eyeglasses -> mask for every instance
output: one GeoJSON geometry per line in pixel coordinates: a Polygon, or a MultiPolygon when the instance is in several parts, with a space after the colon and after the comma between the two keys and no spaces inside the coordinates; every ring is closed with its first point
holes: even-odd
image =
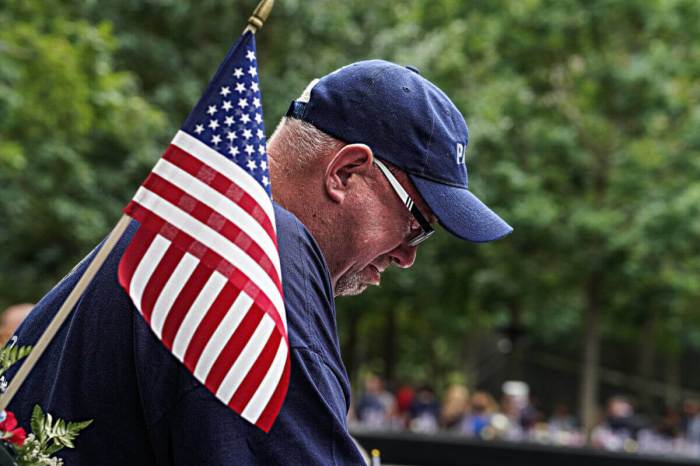
{"type": "Polygon", "coordinates": [[[420,211],[406,191],[389,169],[380,161],[375,158],[374,162],[389,182],[395,192],[420,226],[420,230],[408,240],[408,246],[415,247],[430,237],[435,231],[427,220],[420,211]]]}

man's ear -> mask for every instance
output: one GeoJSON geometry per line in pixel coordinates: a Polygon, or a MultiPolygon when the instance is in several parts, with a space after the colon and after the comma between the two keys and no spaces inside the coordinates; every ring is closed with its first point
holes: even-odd
{"type": "Polygon", "coordinates": [[[343,147],[332,157],[327,166],[324,176],[324,180],[326,192],[333,201],[340,203],[344,200],[349,188],[357,178],[356,177],[367,173],[371,168],[373,160],[373,154],[371,149],[367,146],[363,144],[348,144],[343,147]]]}

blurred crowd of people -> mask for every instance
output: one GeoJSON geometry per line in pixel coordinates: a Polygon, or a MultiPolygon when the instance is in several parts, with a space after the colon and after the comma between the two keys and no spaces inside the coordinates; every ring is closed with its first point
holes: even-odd
{"type": "MultiPolygon", "coordinates": [[[[586,445],[586,437],[581,429],[579,421],[566,402],[556,402],[547,412],[534,402],[527,383],[520,381],[508,381],[504,383],[498,398],[486,391],[479,390],[472,393],[464,385],[452,384],[439,397],[429,385],[418,386],[403,385],[392,391],[387,390],[381,378],[375,375],[365,377],[363,391],[356,399],[349,416],[350,427],[380,430],[403,430],[422,433],[450,432],[467,437],[489,440],[525,441],[564,446],[581,447],[586,445]]],[[[667,408],[665,412],[653,419],[635,412],[633,403],[625,396],[612,396],[601,411],[599,421],[591,433],[590,445],[595,448],[615,451],[700,457],[700,401],[686,399],[681,410],[667,408]]]]}
{"type": "MultiPolygon", "coordinates": [[[[362,393],[355,400],[348,417],[351,427],[380,430],[403,430],[420,433],[450,432],[467,437],[489,440],[527,441],[555,445],[580,447],[586,445],[586,437],[567,403],[558,401],[547,411],[541,408],[531,395],[528,384],[522,381],[508,381],[503,384],[498,399],[488,391],[478,390],[471,393],[465,385],[451,384],[439,397],[430,385],[403,385],[389,392],[380,376],[371,374],[365,377],[362,393]]],[[[591,432],[590,446],[605,450],[700,457],[700,400],[686,399],[681,409],[668,408],[654,419],[636,412],[630,399],[623,396],[612,396],[601,411],[599,422],[591,432]]],[[[9,341],[14,331],[31,310],[34,305],[27,303],[10,306],[0,314],[0,346],[9,341]]]]}

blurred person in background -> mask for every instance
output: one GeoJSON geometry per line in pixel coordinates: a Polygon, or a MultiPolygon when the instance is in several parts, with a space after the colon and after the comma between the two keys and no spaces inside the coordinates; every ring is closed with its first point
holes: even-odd
{"type": "Polygon", "coordinates": [[[547,429],[550,442],[558,445],[573,446],[581,446],[585,444],[585,437],[579,429],[579,424],[577,418],[572,414],[568,404],[564,401],[558,401],[555,405],[551,415],[547,422],[547,429]]]}
{"type": "Polygon", "coordinates": [[[438,430],[440,411],[440,403],[436,398],[434,390],[429,385],[424,385],[417,390],[414,398],[409,410],[410,414],[410,420],[409,427],[412,432],[434,433],[438,430]]]}
{"type": "Polygon", "coordinates": [[[385,390],[383,380],[378,376],[370,373],[365,379],[364,390],[358,402],[356,413],[357,413],[357,420],[361,426],[374,429],[387,429],[393,426],[393,417],[396,410],[394,396],[389,392],[385,390]]]}
{"type": "Polygon", "coordinates": [[[689,444],[683,435],[682,426],[682,419],[680,413],[675,409],[671,407],[666,407],[663,414],[654,425],[640,430],[637,437],[640,451],[654,453],[673,453],[678,454],[689,453],[689,444]]]}
{"type": "Polygon", "coordinates": [[[10,339],[18,327],[29,314],[34,306],[34,304],[26,303],[16,304],[9,307],[3,311],[0,317],[0,345],[6,344],[10,339]]]}
{"type": "Polygon", "coordinates": [[[396,393],[396,403],[397,411],[396,415],[402,428],[407,428],[410,421],[410,407],[415,396],[415,390],[412,384],[406,383],[400,386],[396,393]]]}
{"type": "Polygon", "coordinates": [[[484,391],[476,391],[472,396],[470,402],[469,411],[462,421],[459,426],[459,431],[464,434],[471,437],[482,437],[482,433],[486,427],[490,425],[492,415],[498,411],[497,403],[491,395],[484,391]]]}
{"type": "Polygon", "coordinates": [[[591,436],[592,445],[595,447],[610,450],[617,451],[625,449],[629,449],[629,445],[635,442],[636,432],[636,423],[634,417],[634,410],[633,406],[629,400],[622,396],[616,395],[609,399],[606,406],[605,417],[601,423],[594,427],[591,436]]]}
{"type": "Polygon", "coordinates": [[[555,432],[560,431],[574,431],[577,429],[578,425],[577,419],[573,416],[567,403],[563,401],[557,402],[549,419],[548,424],[551,430],[555,432]]]}
{"type": "Polygon", "coordinates": [[[688,441],[696,445],[700,445],[700,402],[696,399],[686,399],[683,404],[683,412],[682,427],[688,441]]]}
{"type": "Polygon", "coordinates": [[[469,405],[469,391],[466,386],[459,384],[452,384],[447,389],[444,395],[440,417],[440,424],[443,429],[453,429],[458,428],[468,411],[469,405]]]}
{"type": "Polygon", "coordinates": [[[507,424],[501,428],[500,436],[508,440],[519,440],[524,437],[525,431],[523,421],[525,421],[525,428],[529,427],[530,423],[529,396],[529,385],[522,381],[513,380],[504,382],[502,387],[501,410],[502,414],[507,418],[507,424]]]}

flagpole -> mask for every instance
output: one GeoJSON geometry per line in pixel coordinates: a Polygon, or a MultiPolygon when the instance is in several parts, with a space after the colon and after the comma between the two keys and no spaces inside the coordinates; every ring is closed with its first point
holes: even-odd
{"type": "Polygon", "coordinates": [[[261,0],[251,15],[248,20],[248,24],[244,30],[244,33],[249,32],[256,33],[258,29],[262,27],[264,23],[267,19],[274,4],[274,0],[261,0]]]}
{"type": "MultiPolygon", "coordinates": [[[[4,410],[9,404],[21,386],[72,310],[75,305],[119,240],[132,219],[128,215],[124,214],[117,223],[73,289],[34,346],[31,352],[23,362],[15,375],[10,382],[6,391],[0,395],[0,411],[4,410]]],[[[274,0],[261,0],[249,18],[248,23],[243,33],[250,32],[254,34],[261,28],[267,19],[274,4],[274,0]]]]}

